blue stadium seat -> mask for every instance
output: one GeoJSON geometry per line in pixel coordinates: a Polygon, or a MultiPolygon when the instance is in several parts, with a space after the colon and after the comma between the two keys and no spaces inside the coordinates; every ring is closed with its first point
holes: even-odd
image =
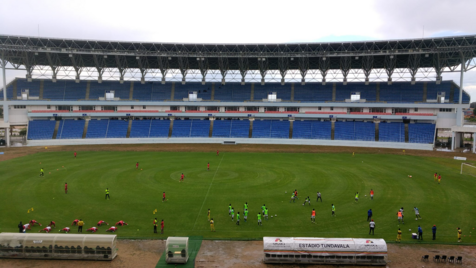
{"type": "Polygon", "coordinates": [[[210,121],[208,120],[204,120],[194,119],[193,121],[192,119],[190,135],[192,137],[209,137],[210,121]]]}
{"type": "Polygon", "coordinates": [[[163,138],[164,137],[168,137],[169,130],[170,126],[170,120],[152,120],[151,123],[150,128],[150,132],[149,137],[153,138],[157,138],[159,137],[163,138]]]}
{"type": "Polygon", "coordinates": [[[332,95],[333,87],[332,83],[327,83],[325,86],[320,83],[307,83],[303,85],[296,83],[294,85],[294,100],[304,102],[321,102],[332,101],[332,95]]]}
{"type": "Polygon", "coordinates": [[[152,120],[133,120],[132,122],[130,134],[130,138],[145,138],[149,137],[149,134],[152,120]]]}
{"type": "Polygon", "coordinates": [[[278,138],[289,139],[290,123],[288,120],[279,121],[277,120],[273,120],[272,119],[271,124],[270,138],[278,138]]]}
{"type": "Polygon", "coordinates": [[[354,122],[347,122],[337,121],[335,122],[334,135],[334,140],[355,140],[355,126],[354,122]]]}
{"type": "Polygon", "coordinates": [[[84,120],[74,120],[68,119],[70,120],[62,120],[62,127],[58,129],[57,139],[81,139],[84,130],[85,122],[84,120]]]}
{"type": "Polygon", "coordinates": [[[128,126],[129,122],[124,120],[109,120],[109,123],[107,131],[107,138],[126,138],[127,134],[128,126]]]}
{"type": "Polygon", "coordinates": [[[412,143],[420,143],[433,144],[434,140],[435,130],[435,124],[427,123],[410,123],[412,124],[408,124],[408,128],[409,142],[412,143]]]}
{"type": "Polygon", "coordinates": [[[368,141],[375,141],[375,124],[372,122],[354,122],[355,134],[355,140],[368,141]]]}
{"type": "Polygon", "coordinates": [[[104,98],[106,91],[114,91],[114,97],[123,100],[129,100],[130,88],[131,86],[130,82],[125,82],[122,84],[117,81],[102,81],[102,83],[98,83],[97,81],[91,81],[90,83],[89,100],[96,100],[100,98],[100,97],[104,98]]]}
{"type": "Polygon", "coordinates": [[[34,120],[29,122],[28,127],[28,139],[31,140],[37,140],[52,139],[56,123],[56,121],[46,120],[34,120]]]}
{"type": "Polygon", "coordinates": [[[144,84],[138,83],[134,83],[133,95],[133,99],[135,100],[148,101],[152,100],[152,90],[153,84],[152,82],[148,82],[144,84]]]}
{"type": "Polygon", "coordinates": [[[231,136],[231,125],[232,121],[230,120],[215,120],[213,124],[213,128],[212,137],[223,137],[227,138],[231,136]]]}
{"type": "Polygon", "coordinates": [[[308,120],[303,121],[299,120],[293,122],[293,139],[311,139],[312,137],[312,121],[308,120]]]}
{"type": "Polygon", "coordinates": [[[110,120],[90,120],[88,126],[86,137],[87,138],[106,138],[106,135],[109,123],[110,120]]]}
{"type": "Polygon", "coordinates": [[[336,101],[344,101],[347,99],[351,99],[351,94],[355,92],[360,92],[360,97],[361,99],[365,99],[367,101],[376,101],[376,92],[377,90],[376,83],[372,83],[368,85],[365,85],[365,83],[355,83],[353,82],[346,85],[343,85],[343,83],[336,83],[336,101]]]}
{"type": "Polygon", "coordinates": [[[191,126],[192,120],[174,120],[172,133],[172,137],[190,137],[191,130],[191,126]]]}
{"type": "Polygon", "coordinates": [[[249,137],[250,121],[248,120],[232,120],[231,125],[231,135],[229,135],[233,138],[247,138],[249,137]]]}
{"type": "Polygon", "coordinates": [[[305,120],[303,121],[294,121],[293,126],[293,139],[320,139],[329,140],[331,139],[331,135],[332,123],[329,121],[305,120]]]}
{"type": "Polygon", "coordinates": [[[215,83],[215,87],[214,100],[227,101],[241,101],[250,100],[251,98],[251,84],[249,83],[242,85],[238,83],[228,83],[224,85],[218,84],[220,83],[215,83]]]}
{"type": "Polygon", "coordinates": [[[291,84],[288,84],[282,85],[279,83],[267,83],[264,85],[258,84],[260,83],[255,83],[254,86],[254,100],[258,100],[267,99],[268,97],[268,93],[272,92],[276,92],[277,94],[277,98],[282,100],[285,101],[290,101],[291,99],[291,84]]]}
{"type": "Polygon", "coordinates": [[[389,123],[382,122],[380,123],[379,124],[379,141],[384,142],[405,142],[405,130],[404,123],[395,122],[389,123]]]}
{"type": "MultiPolygon", "coordinates": [[[[162,84],[158,82],[154,82],[153,84],[152,82],[151,96],[151,100],[156,101],[162,101],[169,100],[171,99],[171,95],[172,83],[170,83],[162,84]]],[[[135,83],[135,85],[137,84],[139,83],[135,83]]]]}
{"type": "Polygon", "coordinates": [[[175,84],[174,95],[174,99],[177,100],[181,100],[184,98],[189,98],[188,93],[192,91],[196,91],[197,93],[197,98],[200,98],[204,100],[211,100],[212,84],[207,82],[204,86],[200,83],[194,82],[188,82],[184,85],[183,86],[180,82],[176,82],[175,84]]]}
{"type": "Polygon", "coordinates": [[[43,99],[58,100],[62,100],[65,98],[65,94],[66,82],[63,80],[57,80],[57,82],[53,82],[50,80],[44,80],[43,83],[43,99]]]}
{"type": "Polygon", "coordinates": [[[271,120],[254,120],[253,123],[252,138],[268,138],[270,137],[271,127],[271,120]]]}
{"type": "Polygon", "coordinates": [[[64,100],[83,100],[86,98],[87,82],[88,81],[79,81],[81,82],[77,83],[74,81],[70,80],[66,80],[65,83],[64,100]]]}
{"type": "Polygon", "coordinates": [[[25,79],[17,79],[16,86],[17,84],[17,96],[21,96],[21,94],[22,90],[27,89],[29,89],[29,96],[32,96],[39,97],[41,80],[35,79],[31,82],[29,82],[25,79]]]}

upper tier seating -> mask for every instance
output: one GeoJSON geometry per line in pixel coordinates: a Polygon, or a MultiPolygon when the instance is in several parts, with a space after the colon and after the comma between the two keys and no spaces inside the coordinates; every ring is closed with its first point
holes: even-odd
{"type": "MultiPolygon", "coordinates": [[[[204,85],[196,82],[187,82],[184,86],[179,82],[168,82],[164,84],[157,82],[147,82],[143,84],[137,81],[133,82],[125,82],[121,84],[117,81],[104,81],[100,84],[96,81],[90,81],[89,100],[97,100],[105,95],[106,90],[114,90],[116,99],[129,100],[131,85],[133,83],[133,100],[146,101],[166,101],[172,99],[172,84],[174,88],[174,101],[181,101],[188,96],[189,91],[196,91],[198,98],[209,102],[212,98],[212,89],[214,88],[213,101],[230,102],[237,102],[250,101],[253,96],[253,101],[261,101],[267,98],[268,92],[277,92],[277,98],[287,103],[292,99],[291,92],[294,85],[294,101],[305,102],[332,102],[334,84],[336,89],[335,102],[342,102],[349,99],[353,92],[361,92],[360,98],[369,102],[377,102],[377,88],[379,88],[379,101],[393,103],[410,103],[421,102],[425,99],[423,95],[425,84],[427,88],[426,100],[436,100],[438,92],[445,92],[446,99],[456,103],[459,99],[459,88],[451,81],[443,81],[439,86],[434,82],[417,82],[414,86],[409,82],[395,82],[391,85],[374,82],[367,84],[359,82],[349,82],[346,86],[342,83],[328,83],[324,85],[315,82],[302,85],[298,83],[287,83],[283,86],[279,83],[267,83],[263,86],[259,83],[241,85],[240,83],[227,83],[223,85],[215,81],[214,86],[210,81],[204,85]],[[254,95],[250,95],[252,86],[254,87],[254,95]]],[[[85,99],[86,95],[87,81],[76,83],[72,80],[58,80],[55,84],[49,80],[43,80],[43,99],[58,100],[78,100],[85,99]]],[[[29,89],[32,97],[40,97],[41,80],[35,79],[31,82],[21,78],[17,78],[7,86],[7,99],[15,99],[21,95],[21,89],[29,89]]],[[[464,92],[463,103],[469,103],[470,99],[469,94],[464,92]]]]}

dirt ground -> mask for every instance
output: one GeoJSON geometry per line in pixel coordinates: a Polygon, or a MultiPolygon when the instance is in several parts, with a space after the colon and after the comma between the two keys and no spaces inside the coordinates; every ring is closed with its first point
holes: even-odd
{"type": "Polygon", "coordinates": [[[142,151],[159,152],[216,152],[217,149],[221,152],[262,152],[297,153],[338,153],[345,152],[350,153],[354,152],[357,154],[361,153],[365,154],[369,153],[373,154],[377,153],[390,154],[402,154],[420,156],[425,156],[449,158],[456,156],[463,156],[470,160],[476,160],[476,154],[457,152],[430,151],[416,150],[387,149],[383,148],[344,147],[336,146],[322,146],[300,145],[265,145],[245,144],[233,145],[211,144],[132,144],[128,145],[86,145],[64,146],[48,146],[46,150],[45,147],[20,147],[0,148],[0,152],[6,153],[0,156],[0,161],[8,160],[14,158],[46,151],[51,152],[64,151],[77,152],[79,157],[82,151],[134,151],[138,152],[142,151]]]}
{"type": "MultiPolygon", "coordinates": [[[[70,268],[78,268],[86,266],[89,268],[108,268],[131,267],[151,268],[155,267],[165,248],[165,244],[163,240],[118,240],[118,257],[112,261],[75,261],[53,260],[0,260],[0,267],[14,267],[61,268],[65,267],[70,268]]],[[[216,241],[204,240],[195,261],[195,267],[200,268],[258,268],[281,267],[295,268],[299,267],[314,268],[323,268],[330,267],[334,268],[337,266],[311,265],[292,265],[266,264],[262,263],[263,247],[262,241],[216,241]]],[[[425,267],[429,268],[438,267],[451,264],[435,263],[431,260],[428,262],[421,262],[421,256],[429,254],[431,259],[435,254],[451,256],[463,256],[463,264],[456,267],[476,267],[476,246],[425,245],[388,244],[388,256],[389,262],[386,267],[396,267],[415,268],[425,267]]]]}

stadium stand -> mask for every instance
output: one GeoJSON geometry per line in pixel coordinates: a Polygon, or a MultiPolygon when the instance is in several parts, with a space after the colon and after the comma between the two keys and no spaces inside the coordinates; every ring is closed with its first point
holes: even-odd
{"type": "MultiPolygon", "coordinates": [[[[170,100],[171,98],[171,83],[162,84],[160,83],[152,83],[151,86],[152,86],[151,91],[151,100],[154,101],[161,101],[170,100]]],[[[134,92],[135,90],[135,86],[139,83],[135,83],[134,86],[134,92]]]]}
{"type": "Polygon", "coordinates": [[[134,83],[133,98],[135,100],[145,101],[153,99],[152,98],[152,90],[153,82],[149,82],[144,84],[138,83],[134,83]]]}
{"type": "Polygon", "coordinates": [[[109,123],[110,120],[90,120],[88,126],[86,137],[87,138],[106,138],[107,131],[109,123]]]}
{"type": "Polygon", "coordinates": [[[126,138],[128,127],[129,122],[124,120],[109,120],[109,123],[106,136],[108,138],[126,138]]]}
{"type": "MultiPolygon", "coordinates": [[[[40,80],[34,80],[31,82],[27,82],[27,80],[25,79],[17,79],[16,85],[17,89],[17,93],[16,96],[21,96],[22,89],[23,90],[28,89],[29,91],[29,96],[39,97],[41,82],[40,80]]],[[[13,96],[13,92],[12,94],[12,98],[13,96]]]]}
{"type": "Polygon", "coordinates": [[[209,137],[210,123],[210,121],[208,120],[203,120],[193,119],[191,125],[190,137],[209,137]]]}
{"type": "Polygon", "coordinates": [[[289,121],[267,120],[255,120],[253,123],[253,127],[252,138],[289,138],[289,131],[290,125],[289,121]]]}
{"type": "Polygon", "coordinates": [[[283,85],[276,83],[268,83],[264,85],[263,85],[256,83],[254,85],[254,100],[258,100],[267,99],[268,97],[268,93],[272,92],[276,92],[277,94],[277,99],[281,99],[283,101],[290,101],[291,99],[291,84],[287,84],[283,85]]]}
{"type": "Polygon", "coordinates": [[[360,92],[360,99],[365,99],[366,101],[375,102],[376,100],[376,90],[377,92],[376,84],[373,84],[365,85],[365,83],[354,83],[350,84],[344,85],[341,83],[337,83],[336,86],[336,101],[344,101],[347,99],[351,99],[351,94],[355,92],[360,92]]]}
{"type": "Polygon", "coordinates": [[[270,137],[271,127],[271,120],[255,120],[253,123],[252,139],[253,138],[268,138],[270,137]]]}
{"type": "Polygon", "coordinates": [[[319,102],[332,101],[332,96],[333,86],[331,82],[325,85],[318,83],[307,83],[304,85],[298,84],[294,84],[294,100],[304,102],[319,102]]]}
{"type": "MultiPolygon", "coordinates": [[[[394,83],[391,85],[384,83],[380,83],[380,101],[383,101],[391,103],[394,102],[396,103],[401,102],[423,102],[423,92],[424,82],[419,82],[412,86],[410,83],[394,83]]],[[[434,83],[427,83],[430,84],[434,85],[434,83]]]]}
{"type": "MultiPolygon", "coordinates": [[[[151,120],[149,135],[149,137],[153,138],[164,137],[168,137],[170,125],[170,120],[151,120]]],[[[177,122],[176,120],[174,123],[177,122]]]]}
{"type": "Polygon", "coordinates": [[[130,138],[148,138],[149,136],[150,129],[151,125],[151,120],[133,120],[132,123],[130,133],[130,138]]]}
{"type": "Polygon", "coordinates": [[[184,98],[189,98],[188,93],[192,91],[196,91],[197,93],[197,98],[200,98],[204,100],[211,100],[212,84],[208,83],[204,85],[200,83],[189,82],[184,85],[180,83],[175,83],[174,99],[177,100],[181,100],[184,98]]]}
{"type": "Polygon", "coordinates": [[[405,129],[404,124],[399,122],[395,122],[389,123],[388,123],[383,122],[379,123],[379,141],[384,142],[405,142],[405,129]]]}
{"type": "Polygon", "coordinates": [[[99,83],[95,81],[91,81],[90,84],[89,99],[92,100],[98,99],[100,98],[104,98],[105,96],[106,91],[114,91],[114,96],[115,98],[119,98],[122,100],[128,100],[129,98],[130,90],[130,86],[131,86],[130,82],[126,82],[122,84],[117,82],[118,81],[104,81],[101,83],[99,83]]]}
{"type": "Polygon", "coordinates": [[[85,120],[62,120],[63,124],[61,130],[62,131],[57,134],[57,139],[81,139],[82,137],[83,132],[85,124],[85,120]]]}
{"type": "Polygon", "coordinates": [[[294,121],[293,128],[293,139],[320,139],[329,140],[331,139],[331,135],[332,123],[329,121],[304,120],[303,120],[294,121]]]}
{"type": "Polygon", "coordinates": [[[250,125],[250,121],[248,120],[232,120],[231,125],[231,137],[234,138],[248,138],[249,136],[250,125]]]}
{"type": "Polygon", "coordinates": [[[355,126],[354,122],[348,122],[336,121],[335,124],[334,140],[355,140],[355,126]]]}
{"type": "Polygon", "coordinates": [[[412,124],[408,124],[408,128],[409,142],[412,143],[433,143],[435,132],[435,124],[427,123],[410,123],[412,124]]]}
{"type": "Polygon", "coordinates": [[[192,120],[174,120],[172,132],[172,137],[190,137],[191,130],[191,126],[192,120]]]}
{"type": "Polygon", "coordinates": [[[226,138],[231,136],[231,126],[232,120],[215,120],[213,124],[213,128],[212,137],[219,137],[226,138]]]}
{"type": "Polygon", "coordinates": [[[215,84],[214,100],[227,101],[243,101],[250,100],[251,96],[251,84],[248,83],[244,85],[241,85],[237,83],[228,83],[225,85],[215,84]]]}
{"type": "Polygon", "coordinates": [[[360,122],[356,121],[355,123],[354,121],[355,136],[355,140],[368,141],[375,141],[375,126],[373,122],[360,122]]]}
{"type": "Polygon", "coordinates": [[[34,120],[29,122],[28,127],[28,139],[33,140],[35,140],[52,139],[56,123],[56,121],[46,120],[34,120]]]}

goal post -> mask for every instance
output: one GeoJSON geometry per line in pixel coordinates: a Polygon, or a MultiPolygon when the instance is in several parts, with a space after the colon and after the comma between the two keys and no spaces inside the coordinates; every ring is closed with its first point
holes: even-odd
{"type": "Polygon", "coordinates": [[[471,165],[467,163],[462,163],[461,166],[460,174],[464,174],[474,176],[476,177],[476,166],[471,165]]]}

